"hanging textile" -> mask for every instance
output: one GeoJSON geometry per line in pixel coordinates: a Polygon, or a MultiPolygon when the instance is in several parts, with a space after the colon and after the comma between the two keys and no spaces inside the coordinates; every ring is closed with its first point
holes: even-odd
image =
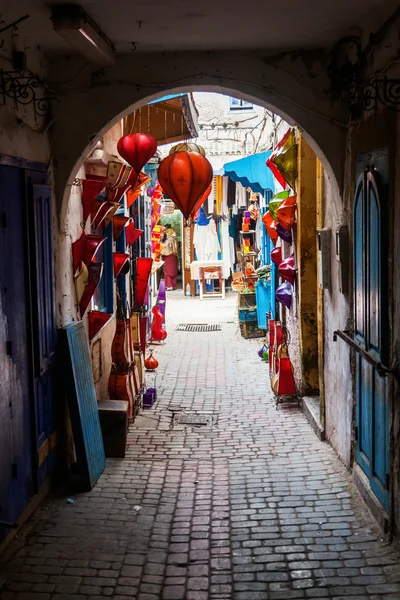
{"type": "Polygon", "coordinates": [[[218,255],[221,250],[218,238],[218,234],[216,224],[214,220],[210,219],[208,225],[203,225],[195,224],[193,243],[196,253],[197,260],[206,261],[218,260],[218,255]]]}
{"type": "Polygon", "coordinates": [[[229,178],[227,177],[222,177],[222,197],[221,214],[225,217],[229,216],[228,215],[228,201],[227,203],[228,195],[228,188],[229,178]]]}
{"type": "Polygon", "coordinates": [[[221,220],[220,224],[220,228],[222,244],[222,258],[224,262],[224,271],[229,271],[229,275],[231,273],[233,264],[232,260],[231,247],[231,239],[229,233],[229,224],[228,220],[221,220]]]}
{"type": "Polygon", "coordinates": [[[241,208],[245,208],[247,205],[246,194],[246,190],[241,184],[237,183],[236,188],[236,204],[239,209],[241,208]]]}
{"type": "Polygon", "coordinates": [[[216,178],[214,175],[212,182],[212,190],[207,200],[206,207],[207,205],[207,214],[212,215],[214,211],[214,206],[216,194],[216,178]]]}
{"type": "Polygon", "coordinates": [[[217,215],[221,215],[222,200],[223,192],[223,177],[219,175],[215,177],[215,203],[216,207],[215,211],[217,215]]]}
{"type": "Polygon", "coordinates": [[[236,182],[234,181],[230,178],[228,178],[227,200],[228,209],[229,208],[231,208],[236,202],[236,182]]]}

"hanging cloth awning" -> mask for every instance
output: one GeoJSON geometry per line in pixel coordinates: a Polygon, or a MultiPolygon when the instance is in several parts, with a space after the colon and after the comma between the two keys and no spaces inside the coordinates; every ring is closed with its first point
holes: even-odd
{"type": "Polygon", "coordinates": [[[140,132],[150,134],[155,137],[159,146],[164,144],[175,143],[198,137],[198,114],[192,94],[178,94],[166,96],[158,100],[152,102],[143,107],[138,109],[124,118],[123,125],[123,135],[140,132]]]}
{"type": "Polygon", "coordinates": [[[263,194],[265,190],[274,191],[274,179],[272,174],[266,165],[266,160],[271,156],[271,151],[267,151],[242,158],[238,160],[224,164],[224,175],[230,177],[233,181],[241,183],[244,188],[249,187],[254,192],[263,194]]]}

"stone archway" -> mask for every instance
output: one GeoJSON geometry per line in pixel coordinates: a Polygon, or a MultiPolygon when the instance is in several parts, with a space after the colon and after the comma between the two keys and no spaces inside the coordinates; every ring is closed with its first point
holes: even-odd
{"type": "Polygon", "coordinates": [[[55,57],[52,62],[52,79],[57,80],[56,74],[62,72],[64,83],[58,84],[62,91],[61,101],[56,103],[52,131],[55,169],[55,189],[61,221],[68,208],[68,190],[79,167],[102,134],[126,114],[167,93],[195,91],[210,91],[235,95],[271,110],[289,122],[298,126],[322,162],[334,188],[339,193],[342,188],[347,124],[347,113],[344,106],[334,104],[324,91],[330,87],[323,61],[318,53],[305,56],[297,54],[264,58],[251,54],[216,53],[156,54],[132,54],[119,57],[115,66],[96,71],[77,58],[55,57]]]}

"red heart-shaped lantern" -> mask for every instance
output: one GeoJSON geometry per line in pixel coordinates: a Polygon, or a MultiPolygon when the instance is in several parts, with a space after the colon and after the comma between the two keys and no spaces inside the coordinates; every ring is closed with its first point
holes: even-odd
{"type": "Polygon", "coordinates": [[[157,149],[157,140],[152,136],[147,134],[137,133],[126,135],[120,138],[117,145],[117,150],[120,155],[134,170],[138,175],[144,166],[154,155],[157,149]]]}
{"type": "Polygon", "coordinates": [[[295,270],[294,261],[294,253],[290,257],[281,262],[278,268],[279,275],[281,276],[284,281],[288,281],[292,286],[294,283],[296,274],[295,270]]]}
{"type": "Polygon", "coordinates": [[[281,247],[277,247],[272,250],[271,251],[271,259],[274,264],[279,265],[282,261],[282,249],[281,247]]]}
{"type": "Polygon", "coordinates": [[[174,202],[181,211],[186,220],[188,219],[197,202],[206,191],[212,182],[213,170],[209,161],[203,156],[195,152],[190,152],[184,151],[171,154],[161,162],[158,173],[159,181],[163,189],[174,202]]]}

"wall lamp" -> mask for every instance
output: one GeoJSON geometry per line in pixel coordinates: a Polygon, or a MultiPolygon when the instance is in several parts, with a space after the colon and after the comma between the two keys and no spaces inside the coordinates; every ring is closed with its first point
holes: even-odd
{"type": "Polygon", "coordinates": [[[54,30],[82,55],[92,62],[102,65],[109,65],[115,63],[115,49],[113,44],[86,12],[79,5],[67,4],[61,4],[52,6],[52,20],[54,30]]]}

